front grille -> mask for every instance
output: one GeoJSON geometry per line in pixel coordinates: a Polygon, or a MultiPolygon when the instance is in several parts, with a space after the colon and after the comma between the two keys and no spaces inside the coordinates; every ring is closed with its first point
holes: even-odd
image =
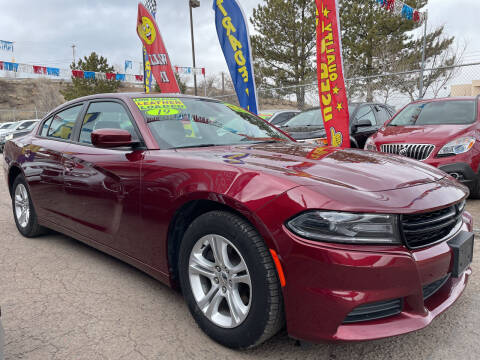
{"type": "Polygon", "coordinates": [[[401,224],[405,242],[408,248],[413,249],[429,246],[441,241],[451,233],[461,220],[461,210],[456,206],[452,206],[437,211],[425,213],[406,215],[401,215],[401,224]]]}
{"type": "Polygon", "coordinates": [[[395,299],[393,300],[383,301],[379,302],[371,303],[363,305],[357,307],[352,311],[348,314],[343,323],[351,323],[367,321],[383,318],[399,314],[402,310],[402,299],[395,299]]]}
{"type": "Polygon", "coordinates": [[[449,278],[451,274],[447,274],[446,276],[434,282],[424,286],[422,290],[423,292],[423,297],[425,301],[427,299],[436,293],[446,282],[449,278]]]}
{"type": "Polygon", "coordinates": [[[380,148],[382,152],[393,154],[401,155],[418,160],[425,160],[430,156],[434,149],[434,145],[428,144],[383,144],[380,148]]]}

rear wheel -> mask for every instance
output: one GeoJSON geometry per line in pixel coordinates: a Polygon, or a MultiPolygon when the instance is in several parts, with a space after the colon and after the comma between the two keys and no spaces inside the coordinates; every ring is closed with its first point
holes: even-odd
{"type": "Polygon", "coordinates": [[[179,273],[182,291],[192,314],[198,324],[206,334],[219,343],[232,348],[248,348],[259,344],[274,335],[283,326],[283,303],[280,286],[271,256],[263,240],[251,225],[239,217],[223,211],[214,211],[205,214],[194,220],[187,230],[180,247],[179,264],[179,273]]]}
{"type": "Polygon", "coordinates": [[[34,237],[44,233],[45,229],[38,224],[37,217],[26,181],[20,174],[14,181],[12,191],[12,208],[15,221],[17,228],[21,234],[27,237],[34,237]]]}

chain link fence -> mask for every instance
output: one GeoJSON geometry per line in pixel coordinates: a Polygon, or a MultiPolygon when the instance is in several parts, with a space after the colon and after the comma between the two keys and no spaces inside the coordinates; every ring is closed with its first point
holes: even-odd
{"type": "MultiPolygon", "coordinates": [[[[346,78],[347,93],[350,102],[364,102],[369,101],[387,104],[398,109],[420,97],[418,88],[421,70],[414,70],[363,77],[346,78]]],[[[432,98],[456,96],[475,96],[480,94],[480,62],[464,64],[452,66],[424,69],[424,91],[423,98],[427,99],[432,98]]],[[[320,106],[317,81],[302,85],[296,85],[280,87],[257,88],[259,106],[262,110],[274,108],[291,108],[306,109],[320,106]]],[[[232,103],[239,103],[235,94],[219,95],[215,98],[232,103]]]]}
{"type": "Polygon", "coordinates": [[[36,119],[40,119],[48,113],[48,111],[41,110],[35,109],[0,109],[0,123],[9,122],[13,122],[23,120],[36,119]]]}

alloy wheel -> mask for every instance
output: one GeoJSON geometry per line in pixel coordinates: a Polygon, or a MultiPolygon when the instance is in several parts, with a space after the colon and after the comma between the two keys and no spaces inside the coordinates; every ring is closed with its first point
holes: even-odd
{"type": "Polygon", "coordinates": [[[22,228],[26,228],[29,222],[30,218],[30,205],[28,193],[26,188],[23,183],[19,183],[16,188],[14,196],[15,208],[15,215],[17,219],[18,223],[22,228]]]}
{"type": "Polygon", "coordinates": [[[198,306],[207,318],[216,325],[225,328],[234,328],[240,325],[246,318],[250,309],[252,298],[252,289],[251,278],[246,264],[238,249],[227,239],[217,234],[210,234],[200,238],[195,244],[190,255],[188,269],[191,289],[198,306]]]}

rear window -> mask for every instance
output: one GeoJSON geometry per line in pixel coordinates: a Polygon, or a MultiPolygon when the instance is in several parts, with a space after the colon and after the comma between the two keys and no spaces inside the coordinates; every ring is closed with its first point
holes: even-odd
{"type": "Polygon", "coordinates": [[[320,109],[315,109],[313,110],[305,111],[291,118],[284,126],[289,127],[306,127],[313,126],[324,127],[322,115],[320,109]]]}
{"type": "Polygon", "coordinates": [[[453,124],[461,125],[473,123],[476,119],[475,110],[476,112],[475,102],[472,100],[462,100],[460,101],[444,101],[421,103],[413,104],[409,105],[405,108],[390,122],[388,126],[430,125],[453,124]]]}

